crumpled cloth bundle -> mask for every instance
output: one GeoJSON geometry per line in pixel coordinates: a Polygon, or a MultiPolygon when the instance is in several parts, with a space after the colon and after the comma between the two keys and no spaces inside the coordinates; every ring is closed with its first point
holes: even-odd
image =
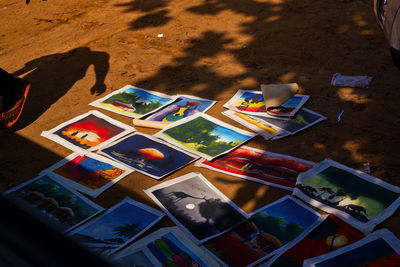
{"type": "Polygon", "coordinates": [[[355,87],[368,88],[370,81],[371,83],[372,77],[368,76],[345,76],[338,73],[335,73],[332,78],[331,83],[334,86],[344,86],[355,87]]]}

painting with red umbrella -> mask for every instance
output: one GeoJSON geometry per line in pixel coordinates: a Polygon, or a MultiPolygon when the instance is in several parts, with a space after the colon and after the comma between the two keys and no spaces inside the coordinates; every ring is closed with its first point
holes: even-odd
{"type": "Polygon", "coordinates": [[[144,174],[156,179],[160,179],[169,174],[185,166],[198,158],[170,145],[162,143],[156,138],[149,135],[138,133],[135,134],[116,142],[98,152],[112,158],[144,174]]]}

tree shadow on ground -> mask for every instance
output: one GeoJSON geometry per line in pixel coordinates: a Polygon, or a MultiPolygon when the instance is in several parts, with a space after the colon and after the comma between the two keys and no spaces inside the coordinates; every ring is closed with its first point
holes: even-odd
{"type": "MultiPolygon", "coordinates": [[[[232,37],[232,33],[222,30],[216,25],[214,30],[207,29],[197,37],[188,39],[181,51],[170,63],[160,66],[158,71],[152,76],[139,80],[135,80],[135,85],[147,89],[162,88],[169,94],[178,93],[185,93],[217,100],[227,101],[238,89],[257,89],[242,86],[250,79],[257,86],[264,83],[298,82],[302,88],[302,92],[312,96],[305,106],[325,116],[329,119],[295,135],[274,142],[266,141],[260,136],[251,142],[251,146],[318,162],[328,157],[359,170],[363,162],[370,161],[374,175],[396,185],[400,185],[395,177],[400,172],[400,166],[394,163],[400,146],[391,139],[399,134],[400,122],[397,117],[400,106],[385,106],[385,98],[400,98],[400,90],[391,90],[396,83],[394,77],[399,73],[391,64],[384,38],[375,24],[369,0],[335,2],[327,1],[267,1],[213,0],[195,4],[180,12],[189,12],[196,16],[217,16],[224,12],[245,17],[239,21],[225,21],[220,23],[236,23],[236,30],[248,40],[240,45],[241,40],[232,37]],[[330,85],[331,76],[337,72],[346,75],[372,75],[374,79],[369,89],[334,87],[330,85]],[[232,74],[224,70],[224,62],[217,57],[228,54],[244,71],[232,74]],[[343,108],[344,112],[341,123],[337,121],[337,115],[343,108]],[[376,92],[382,88],[387,88],[386,92],[376,92]],[[376,53],[381,53],[382,57],[376,57],[376,53]]],[[[139,0],[128,3],[126,12],[149,12],[139,17],[137,21],[163,9],[163,16],[171,16],[172,12],[167,12],[169,4],[163,1],[152,1],[150,6],[142,7],[139,0]]],[[[243,204],[243,193],[247,191],[245,183],[233,198],[234,202],[243,204]]],[[[149,22],[142,25],[137,24],[132,30],[165,25],[167,21],[156,23],[149,22]]],[[[173,25],[175,17],[167,22],[173,25]]],[[[240,125],[229,120],[235,127],[240,125]]],[[[226,67],[229,71],[229,62],[226,67]]]]}
{"type": "Polygon", "coordinates": [[[104,52],[90,50],[88,47],[80,47],[64,53],[60,53],[44,56],[33,60],[25,64],[23,68],[13,73],[13,75],[18,76],[25,74],[24,79],[28,80],[31,84],[31,88],[21,117],[15,126],[10,130],[14,131],[23,128],[33,122],[42,114],[54,103],[68,92],[72,88],[75,83],[85,77],[87,69],[93,64],[97,80],[90,90],[92,94],[100,95],[104,92],[106,87],[104,81],[109,69],[109,55],[104,52]]]}

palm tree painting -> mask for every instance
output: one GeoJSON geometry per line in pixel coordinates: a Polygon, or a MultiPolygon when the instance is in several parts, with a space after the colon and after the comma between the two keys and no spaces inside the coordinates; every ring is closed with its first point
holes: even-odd
{"type": "Polygon", "coordinates": [[[371,182],[354,172],[350,171],[348,167],[342,168],[338,164],[334,166],[329,166],[321,171],[306,178],[301,178],[295,189],[303,193],[303,194],[328,206],[339,210],[350,215],[358,221],[365,223],[375,218],[395,201],[397,200],[400,194],[376,183],[371,182]]]}
{"type": "Polygon", "coordinates": [[[83,226],[73,231],[72,236],[76,238],[78,242],[80,242],[97,252],[106,255],[117,249],[126,243],[132,240],[147,229],[160,220],[163,214],[160,212],[128,198],[111,208],[103,215],[90,223],[83,226]]]}

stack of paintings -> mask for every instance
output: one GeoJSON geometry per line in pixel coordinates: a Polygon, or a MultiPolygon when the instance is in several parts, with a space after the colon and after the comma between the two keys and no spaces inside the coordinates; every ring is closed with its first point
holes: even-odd
{"type": "Polygon", "coordinates": [[[261,262],[270,257],[279,251],[284,250],[286,246],[299,236],[306,230],[318,222],[319,214],[308,207],[300,201],[290,196],[287,196],[256,211],[251,214],[251,219],[228,232],[204,243],[204,247],[214,255],[217,261],[224,266],[253,266],[261,262]]]}
{"type": "Polygon", "coordinates": [[[240,90],[223,106],[230,110],[223,112],[224,115],[238,122],[261,135],[266,139],[276,140],[289,135],[292,135],[300,131],[310,127],[315,124],[326,119],[326,117],[303,107],[304,103],[308,100],[309,96],[303,95],[296,95],[288,100],[278,108],[268,109],[265,106],[262,91],[240,90]]]}
{"type": "Polygon", "coordinates": [[[278,119],[286,119],[292,117],[296,114],[309,98],[309,95],[295,95],[290,98],[285,102],[278,107],[273,107],[269,108],[265,106],[264,97],[262,91],[249,90],[245,90],[239,89],[235,95],[224,105],[225,108],[239,112],[251,115],[256,115],[278,119]]]}
{"type": "Polygon", "coordinates": [[[109,255],[138,237],[161,219],[164,215],[163,213],[155,209],[126,197],[123,201],[111,208],[105,213],[99,217],[72,231],[70,234],[74,239],[96,252],[102,255],[109,255]]]}
{"type": "Polygon", "coordinates": [[[103,210],[103,208],[94,203],[65,184],[60,181],[51,173],[44,173],[39,176],[15,187],[5,192],[5,194],[13,195],[23,200],[36,210],[47,216],[55,225],[65,231],[69,231],[88,220],[103,210]]]}
{"type": "Polygon", "coordinates": [[[146,190],[145,191],[176,224],[181,227],[186,234],[193,239],[197,245],[224,233],[247,219],[248,215],[245,213],[210,183],[206,178],[199,173],[190,173],[180,177],[167,181],[146,190]]]}
{"type": "Polygon", "coordinates": [[[366,233],[371,232],[375,226],[390,216],[396,211],[400,204],[400,188],[389,184],[379,179],[340,164],[334,161],[328,159],[321,162],[311,169],[299,175],[293,194],[301,199],[322,210],[336,215],[355,227],[366,233]]]}
{"type": "Polygon", "coordinates": [[[210,256],[197,246],[182,232],[176,227],[169,227],[167,228],[162,228],[145,237],[119,252],[113,260],[117,265],[122,267],[135,266],[194,266],[215,267],[219,266],[210,256]]]}
{"type": "Polygon", "coordinates": [[[295,186],[297,177],[299,173],[304,172],[312,168],[316,163],[285,155],[270,152],[246,146],[241,146],[227,154],[217,158],[211,161],[207,161],[203,159],[198,160],[194,166],[207,168],[216,171],[242,178],[262,183],[289,190],[293,190],[295,186]]]}

